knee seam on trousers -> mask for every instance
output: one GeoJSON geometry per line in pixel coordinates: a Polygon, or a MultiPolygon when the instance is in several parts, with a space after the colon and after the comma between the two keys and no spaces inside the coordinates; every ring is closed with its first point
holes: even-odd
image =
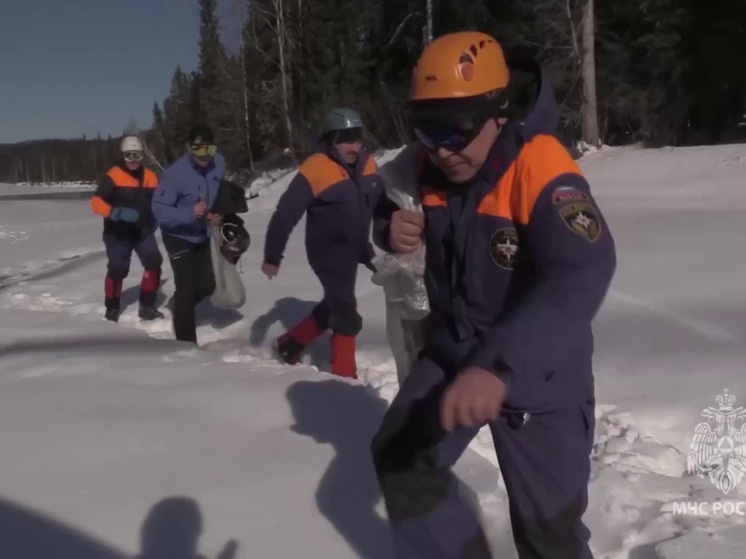
{"type": "Polygon", "coordinates": [[[110,265],[106,267],[108,272],[107,275],[113,279],[118,280],[124,280],[128,276],[129,272],[129,268],[118,267],[114,267],[110,265]]]}

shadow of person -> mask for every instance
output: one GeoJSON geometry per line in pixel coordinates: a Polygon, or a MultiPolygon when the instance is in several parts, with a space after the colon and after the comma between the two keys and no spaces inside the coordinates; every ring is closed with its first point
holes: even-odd
{"type": "Polygon", "coordinates": [[[127,559],[126,555],[84,533],[33,510],[0,498],[0,557],[11,559],[54,559],[65,557],[80,559],[127,559]]]}
{"type": "Polygon", "coordinates": [[[230,308],[224,308],[216,307],[212,302],[210,297],[208,296],[199,303],[196,308],[196,321],[197,325],[201,325],[208,324],[216,328],[224,328],[233,324],[241,320],[244,316],[238,310],[230,308]]]}
{"type": "MultiPolygon", "coordinates": [[[[122,311],[133,304],[139,303],[140,289],[140,284],[137,283],[123,290],[120,298],[122,311]]],[[[165,285],[169,282],[169,278],[164,278],[161,282],[156,297],[156,307],[162,307],[165,303],[167,298],[166,297],[162,290],[165,285]]]]}
{"type": "Polygon", "coordinates": [[[320,444],[332,444],[336,454],[321,479],[316,494],[316,500],[319,510],[333,525],[359,557],[366,559],[388,559],[394,556],[389,524],[374,510],[381,498],[370,452],[370,443],[388,406],[387,402],[379,397],[370,388],[336,380],[322,381],[299,381],[289,387],[286,396],[291,407],[295,422],[291,429],[296,433],[310,437],[320,444]]]}
{"type": "MultiPolygon", "coordinates": [[[[250,342],[252,346],[259,347],[265,342],[268,331],[276,322],[281,322],[284,331],[290,330],[305,318],[310,315],[319,302],[302,300],[294,297],[285,297],[277,300],[272,308],[253,322],[251,329],[250,342]]],[[[329,343],[324,343],[325,338],[320,338],[305,351],[310,355],[311,363],[320,369],[331,361],[331,347],[329,343]]]]}
{"type": "MultiPolygon", "coordinates": [[[[187,497],[169,497],[155,504],[151,509],[145,519],[141,532],[141,552],[135,559],[207,559],[204,555],[200,555],[197,550],[199,538],[203,529],[203,522],[199,506],[196,501],[187,497]]],[[[229,541],[215,559],[234,559],[238,547],[235,541],[229,541]]]]}

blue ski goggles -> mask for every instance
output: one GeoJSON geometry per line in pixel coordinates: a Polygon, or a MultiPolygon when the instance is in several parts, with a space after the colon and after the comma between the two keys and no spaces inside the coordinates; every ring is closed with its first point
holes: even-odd
{"type": "Polygon", "coordinates": [[[472,126],[466,127],[452,124],[433,122],[426,122],[418,123],[413,126],[413,132],[418,141],[431,151],[436,151],[441,148],[451,151],[460,151],[467,147],[476,137],[481,131],[487,119],[485,119],[480,122],[474,122],[472,126]]]}
{"type": "Polygon", "coordinates": [[[411,112],[410,121],[412,130],[417,140],[430,151],[435,151],[441,147],[451,151],[460,151],[467,147],[480,133],[488,120],[508,115],[509,106],[507,90],[503,89],[488,94],[469,98],[427,100],[412,103],[410,107],[411,112]]]}

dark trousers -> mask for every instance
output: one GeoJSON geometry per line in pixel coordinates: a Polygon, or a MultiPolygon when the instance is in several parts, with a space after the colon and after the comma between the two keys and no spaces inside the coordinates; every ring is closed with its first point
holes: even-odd
{"type": "Polygon", "coordinates": [[[215,282],[209,241],[197,244],[169,235],[163,235],[163,241],[169,256],[174,278],[175,288],[172,311],[175,336],[177,340],[184,341],[196,342],[195,306],[215,291],[215,282]]]}
{"type": "Polygon", "coordinates": [[[119,235],[111,232],[104,232],[103,236],[107,257],[107,273],[105,281],[106,308],[119,308],[123,282],[129,273],[132,251],[136,253],[144,269],[140,292],[140,306],[154,306],[158,287],[160,283],[162,259],[155,237],[152,232],[134,236],[119,235]]]}
{"type": "MultiPolygon", "coordinates": [[[[397,559],[491,559],[486,539],[475,513],[460,497],[457,481],[451,469],[480,429],[462,427],[448,434],[440,427],[440,403],[447,381],[444,371],[429,359],[422,359],[416,363],[389,409],[372,444],[374,461],[392,526],[397,559]]],[[[581,518],[587,506],[587,491],[594,426],[594,403],[592,397],[585,404],[527,417],[520,413],[504,413],[499,420],[490,425],[501,471],[506,485],[515,545],[520,559],[592,559],[588,543],[590,534],[581,518]]]]}

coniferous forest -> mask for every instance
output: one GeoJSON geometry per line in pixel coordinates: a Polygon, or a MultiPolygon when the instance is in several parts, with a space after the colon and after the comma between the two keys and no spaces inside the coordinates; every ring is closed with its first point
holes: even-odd
{"type": "MultiPolygon", "coordinates": [[[[199,35],[193,38],[200,52],[198,68],[174,68],[168,98],[154,101],[152,126],[141,131],[156,166],[169,164],[184,151],[188,128],[195,120],[212,124],[230,169],[255,171],[300,160],[313,145],[323,113],[333,106],[351,105],[363,115],[372,149],[396,147],[409,140],[405,109],[410,73],[425,43],[443,33],[467,29],[489,32],[500,41],[509,57],[533,57],[544,65],[561,105],[562,119],[558,136],[569,147],[581,142],[619,145],[639,142],[652,147],[738,142],[746,138],[746,3],[729,0],[626,0],[622,2],[587,0],[384,0],[352,3],[346,0],[232,0],[242,28],[238,47],[227,48],[216,0],[193,0],[200,15],[199,35]]],[[[46,140],[0,146],[0,182],[94,180],[117,158],[118,137],[46,140]]]]}

